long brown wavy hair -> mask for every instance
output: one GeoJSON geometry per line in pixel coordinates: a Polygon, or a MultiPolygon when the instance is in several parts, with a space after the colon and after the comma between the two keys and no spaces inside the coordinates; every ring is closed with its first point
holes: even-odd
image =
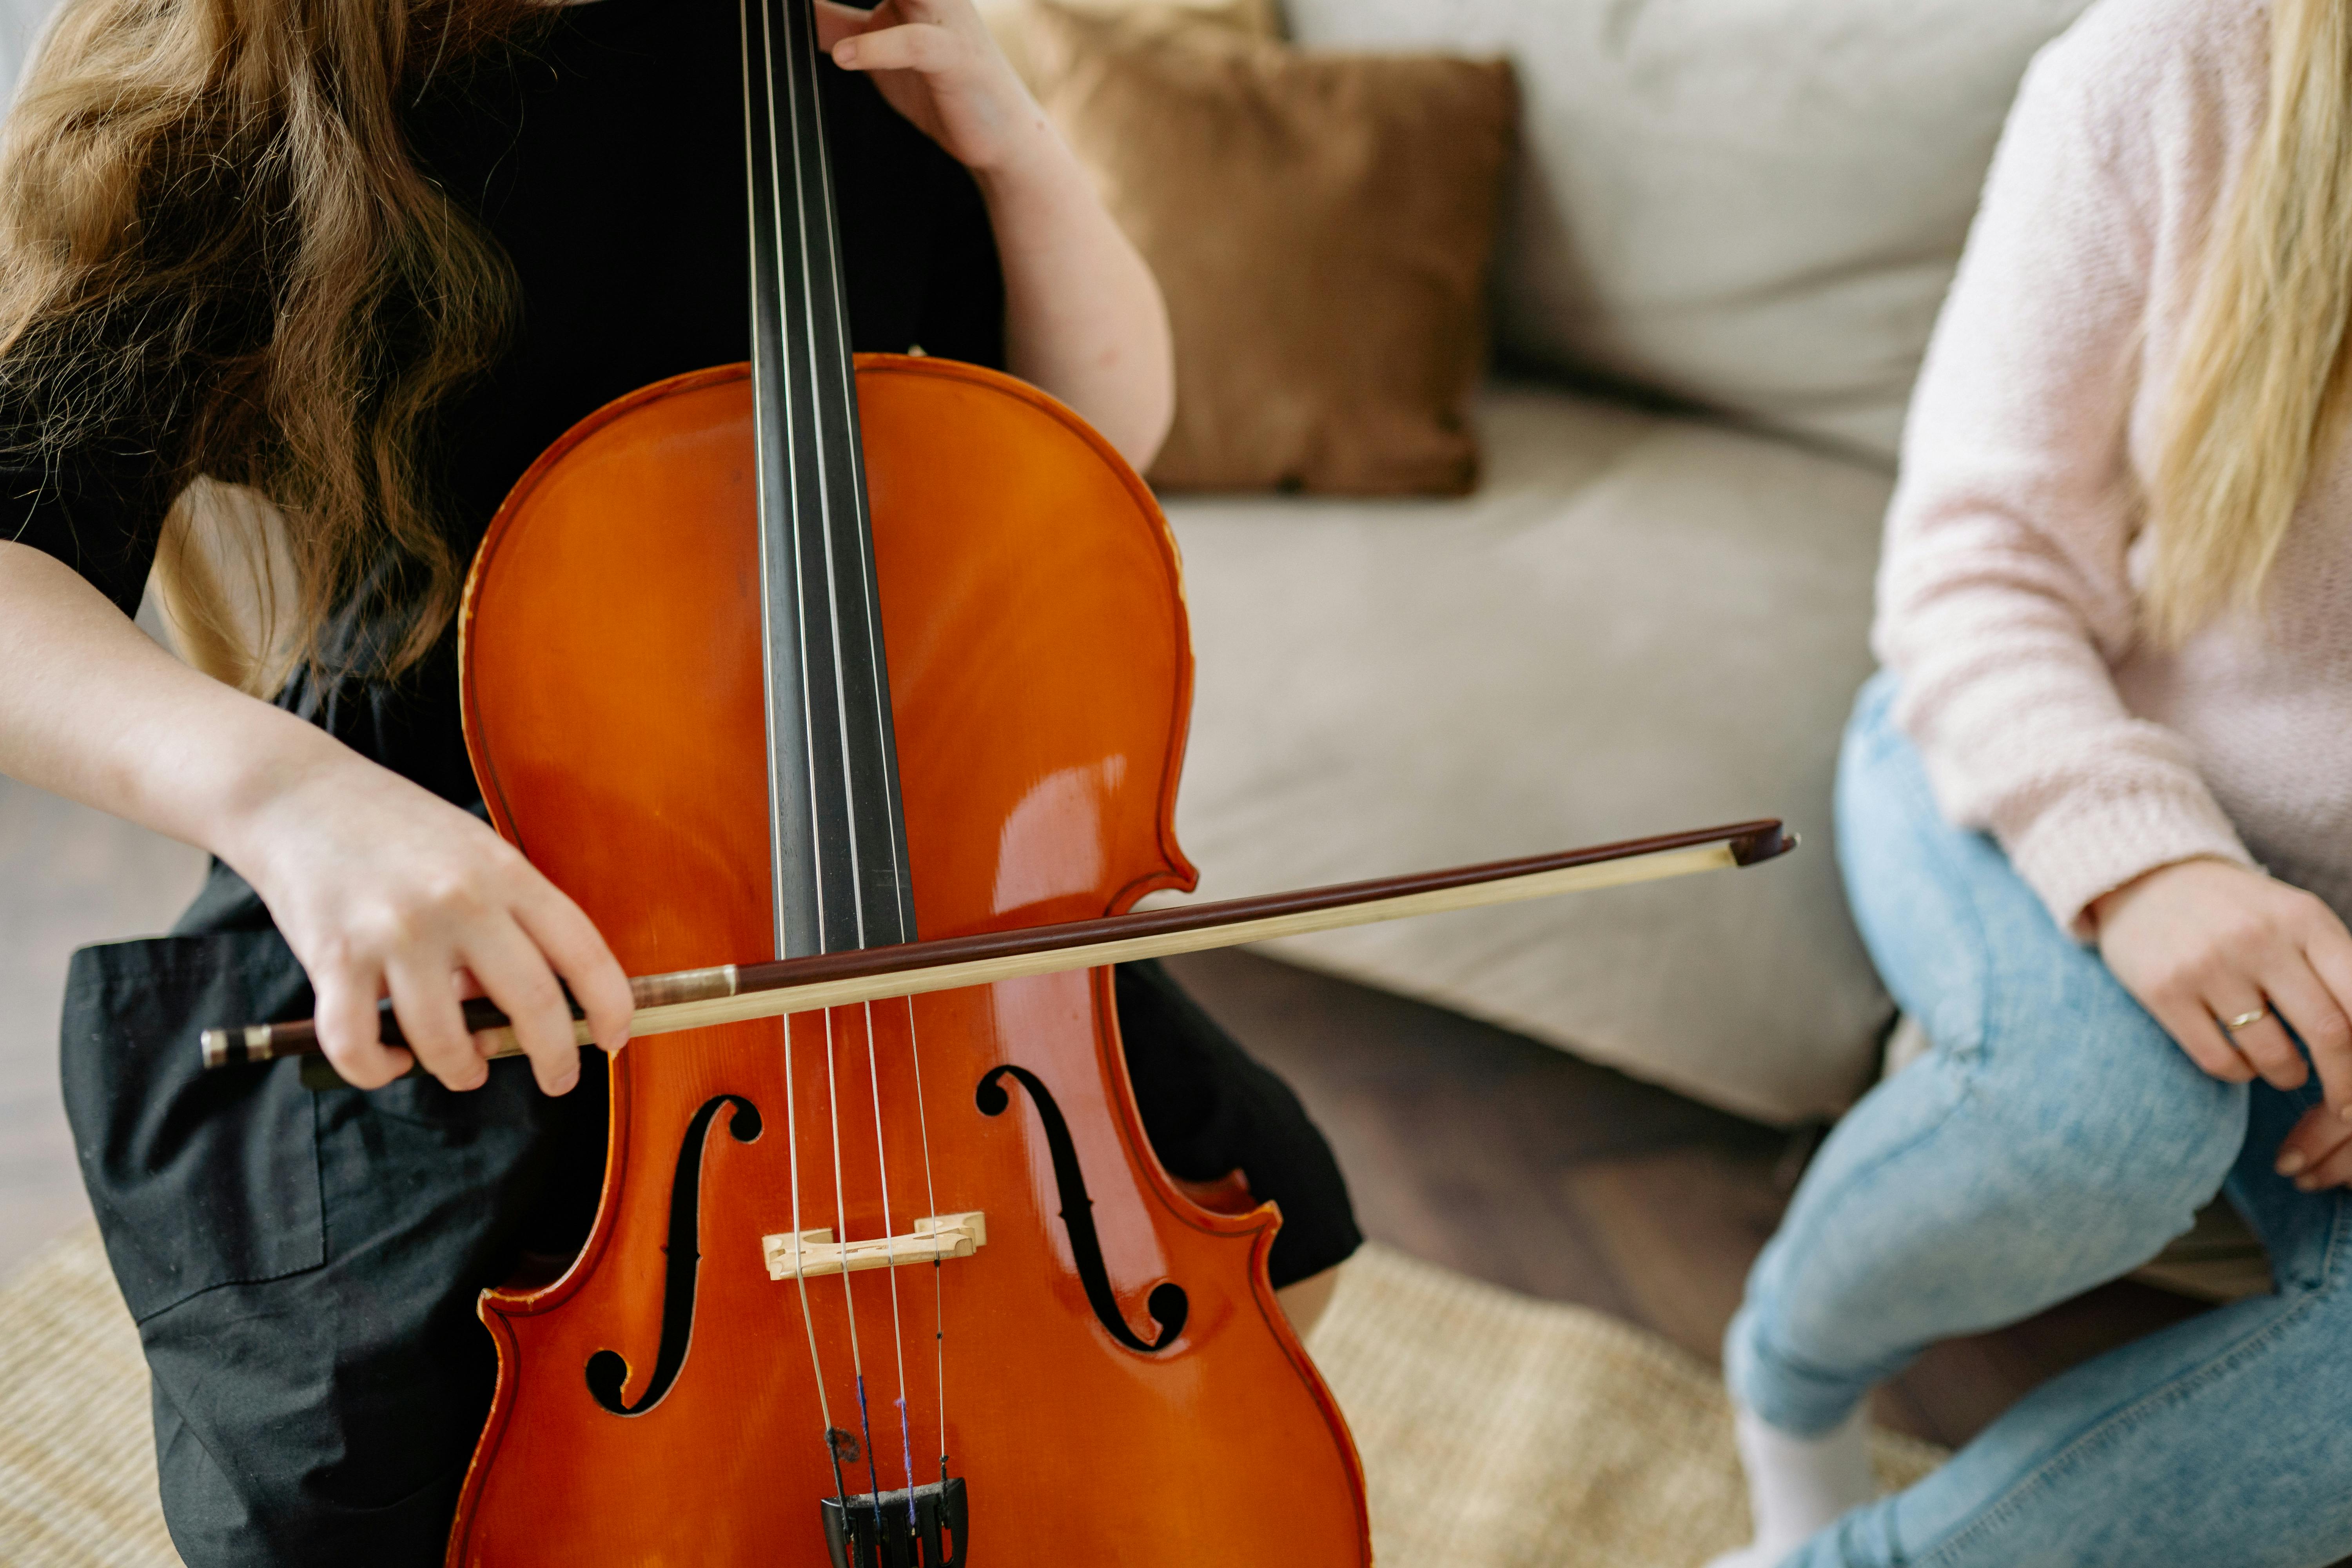
{"type": "Polygon", "coordinates": [[[0,404],[16,416],[0,436],[24,458],[102,476],[151,468],[160,449],[173,501],[159,554],[168,605],[200,661],[251,688],[269,684],[290,659],[387,676],[409,668],[433,645],[455,611],[462,568],[436,521],[424,468],[431,415],[498,353],[514,300],[510,268],[494,241],[415,164],[400,115],[436,72],[459,70],[549,9],[530,0],[68,0],[50,27],[0,138],[0,404]],[[226,547],[253,565],[262,642],[282,650],[274,674],[208,574],[226,547]],[[339,609],[365,595],[380,633],[367,645],[328,650],[321,638],[339,609]]]}

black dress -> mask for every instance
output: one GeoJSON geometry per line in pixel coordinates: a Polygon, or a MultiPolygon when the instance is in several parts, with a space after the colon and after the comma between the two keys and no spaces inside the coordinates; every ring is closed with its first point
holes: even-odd
{"type": "MultiPolygon", "coordinates": [[[[163,1503],[176,1545],[192,1565],[436,1564],[490,1393],[495,1360],[473,1302],[529,1252],[569,1256],[587,1232],[601,1172],[605,1102],[601,1071],[561,1100],[542,1098],[524,1063],[497,1063],[484,1089],[459,1095],[416,1077],[375,1092],[305,1087],[296,1064],[211,1076],[198,1070],[194,1032],[205,1025],[307,1015],[308,983],[251,889],[220,865],[170,938],[89,948],[75,956],[63,1025],[63,1082],[86,1182],[150,1362],[163,1503]]],[[[519,336],[500,366],[448,413],[435,463],[454,544],[469,555],[507,488],[556,436],[609,399],[671,374],[743,359],[750,338],[736,8],[712,0],[604,0],[571,9],[516,58],[441,79],[408,113],[413,145],[425,170],[478,213],[512,258],[523,288],[519,336]]],[[[971,177],[856,79],[825,68],[855,346],[1003,363],[1003,285],[988,217],[971,177]]],[[[1236,1168],[1286,1215],[1270,1266],[1278,1285],[1336,1265],[1360,1240],[1336,1164],[1295,1098],[1151,965],[1118,974],[1118,1012],[1147,1133],[1172,1174],[1205,1182],[1236,1168]]],[[[58,555],[130,612],[142,591],[169,490],[173,431],[6,478],[0,533],[58,555]]],[[[452,802],[480,809],[459,726],[454,636],[398,681],[296,678],[278,702],[452,802]]],[[[355,611],[335,636],[369,635],[355,611]]]]}

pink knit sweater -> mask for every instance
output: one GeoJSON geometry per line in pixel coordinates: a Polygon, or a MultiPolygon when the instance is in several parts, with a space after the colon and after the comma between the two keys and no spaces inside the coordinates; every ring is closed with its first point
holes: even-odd
{"type": "Polygon", "coordinates": [[[2134,584],[2146,563],[2141,532],[2158,413],[2196,285],[2200,246],[2260,126],[2267,94],[2268,10],[2255,0],[2102,0],[2033,63],[2004,134],[1966,256],[1934,338],[1913,406],[1880,577],[1875,648],[1902,681],[1897,720],[1921,748],[1942,811],[1957,824],[1990,829],[2062,924],[2074,930],[2087,903],[2147,869],[2198,855],[2263,865],[2352,916],[2352,437],[2321,454],[2261,616],[2217,622],[2173,654],[2137,637],[2134,584]]]}

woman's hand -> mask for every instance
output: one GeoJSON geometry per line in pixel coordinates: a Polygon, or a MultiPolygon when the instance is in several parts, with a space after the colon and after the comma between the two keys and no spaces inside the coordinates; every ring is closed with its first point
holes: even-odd
{"type": "Polygon", "coordinates": [[[2225,1081],[2244,1082],[2257,1075],[2281,1090],[2300,1088],[2310,1073],[2287,1028],[2304,1041],[2318,1071],[2326,1100],[2305,1115],[2283,1145],[2277,1168],[2307,1190],[2352,1183],[2352,934],[2326,904],[2309,893],[2226,861],[2196,859],[2158,868],[2095,901],[2091,910],[2100,950],[2112,971],[2204,1071],[2225,1081]],[[2258,1013],[2258,1018],[2232,1031],[2222,1021],[2258,1013]]]}
{"type": "Polygon", "coordinates": [[[1003,272],[1007,365],[1013,374],[1061,399],[1088,421],[1138,469],[1147,468],[1171,426],[1175,391],[1171,337],[1165,304],[1149,267],[1104,207],[1088,175],[1009,65],[970,0],[887,0],[868,13],[818,0],[819,39],[843,68],[870,74],[888,102],[973,172],[988,206],[1003,272]]]}
{"type": "Polygon", "coordinates": [[[869,13],[822,0],[817,6],[820,44],[842,68],[869,74],[888,103],[976,174],[1001,170],[1045,148],[1052,140],[1044,114],[1013,69],[970,0],[885,0],[869,13]]]}
{"type": "Polygon", "coordinates": [[[488,1079],[488,1063],[464,1025],[460,1004],[467,995],[486,994],[509,1016],[542,1091],[558,1096],[572,1089],[580,1071],[572,1019],[558,976],[580,1001],[598,1044],[610,1052],[626,1040],[633,1003],[627,979],[586,915],[489,827],[418,786],[341,749],[313,760],[243,816],[224,856],[249,877],[314,985],[318,1035],[327,1057],[346,1081],[373,1089],[402,1075],[414,1059],[451,1089],[476,1089],[488,1079]],[[411,1050],[380,1044],[377,1002],[388,994],[411,1050]]]}
{"type": "Polygon", "coordinates": [[[38,550],[0,540],[0,771],[215,853],[255,885],[315,985],[319,1032],[330,1059],[350,1082],[375,1088],[407,1069],[412,1055],[381,1046],[376,1005],[388,993],[417,1060],[453,1089],[478,1087],[488,1068],[463,1024],[460,999],[477,985],[509,1014],[543,1089],[562,1094],[578,1079],[572,1026],[556,976],[568,980],[604,1049],[625,1042],[633,999],[625,975],[583,913],[486,826],[293,716],[205,677],[170,657],[71,569],[38,550]]]}

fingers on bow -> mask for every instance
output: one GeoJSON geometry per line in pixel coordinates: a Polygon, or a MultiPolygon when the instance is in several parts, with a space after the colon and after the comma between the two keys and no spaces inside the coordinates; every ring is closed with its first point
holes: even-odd
{"type": "Polygon", "coordinates": [[[383,1087],[417,1063],[452,1090],[479,1089],[489,1074],[483,1041],[467,1031],[461,999],[468,994],[484,994],[505,1014],[543,1092],[561,1096],[576,1085],[581,1069],[571,993],[579,998],[593,1040],[611,1052],[627,1040],[634,1002],[627,979],[594,927],[572,902],[550,886],[515,910],[489,913],[467,924],[456,945],[444,952],[394,954],[377,971],[328,969],[317,976],[319,1033],[322,1046],[340,1076],[362,1089],[383,1087]],[[408,1049],[381,1044],[376,1000],[388,994],[408,1049]]]}
{"type": "Polygon", "coordinates": [[[313,964],[315,1028],[321,1048],[337,1072],[345,1081],[362,1089],[380,1088],[407,1072],[415,1059],[408,1050],[383,1045],[377,1005],[384,990],[382,972],[350,963],[313,964]]]}
{"type": "Polygon", "coordinates": [[[452,1089],[469,1090],[480,1087],[488,1078],[488,1063],[464,1024],[458,987],[454,982],[454,961],[433,962],[396,956],[385,968],[385,984],[402,1030],[415,1058],[424,1069],[452,1089]]]}
{"type": "MultiPolygon", "coordinates": [[[[467,963],[485,992],[508,1016],[514,1037],[530,1063],[541,1090],[552,1096],[567,1092],[577,1080],[579,1068],[571,1006],[548,958],[518,924],[511,920],[496,922],[468,943],[467,963]]],[[[467,1036],[467,1046],[478,1054],[478,1044],[467,1036]]]]}

